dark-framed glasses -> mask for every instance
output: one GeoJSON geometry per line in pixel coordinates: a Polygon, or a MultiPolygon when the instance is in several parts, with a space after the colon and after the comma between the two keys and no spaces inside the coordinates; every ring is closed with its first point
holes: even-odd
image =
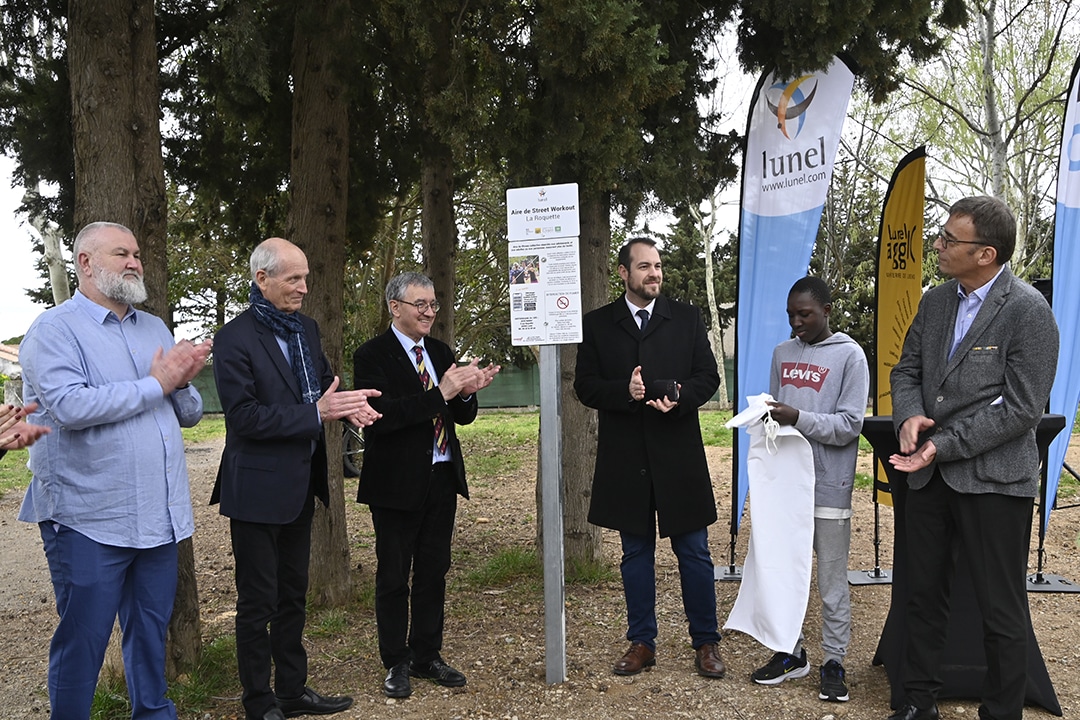
{"type": "Polygon", "coordinates": [[[407,304],[415,307],[418,312],[422,314],[427,312],[429,310],[434,313],[437,313],[440,309],[441,305],[437,300],[430,303],[426,301],[412,302],[404,300],[397,300],[397,302],[407,304]]]}
{"type": "Polygon", "coordinates": [[[957,239],[946,230],[943,225],[938,231],[937,238],[942,242],[942,247],[946,249],[952,245],[961,244],[971,244],[976,245],[989,246],[989,244],[982,241],[966,241],[957,239]]]}

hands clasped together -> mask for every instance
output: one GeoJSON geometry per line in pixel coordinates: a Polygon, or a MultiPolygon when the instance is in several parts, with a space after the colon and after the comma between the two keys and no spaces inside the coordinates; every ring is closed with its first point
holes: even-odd
{"type": "Polygon", "coordinates": [[[920,434],[934,426],[936,421],[921,415],[909,417],[902,425],[899,433],[900,453],[891,455],[888,461],[899,471],[909,473],[924,468],[930,465],[936,457],[936,447],[932,440],[928,440],[918,447],[918,439],[920,434]]]}
{"type": "Polygon", "coordinates": [[[209,338],[196,345],[185,339],[178,342],[167,351],[157,350],[152,360],[149,374],[160,382],[165,395],[188,385],[204,366],[207,358],[212,350],[213,341],[209,338]]]}
{"type": "Polygon", "coordinates": [[[325,392],[316,403],[322,420],[327,421],[344,419],[356,427],[367,427],[383,416],[368,404],[368,398],[381,396],[381,391],[373,389],[361,389],[349,391],[345,390],[339,391],[340,379],[337,375],[325,392]]]}
{"type": "MultiPolygon", "coordinates": [[[[641,366],[636,366],[632,372],[629,385],[629,392],[632,399],[639,402],[645,398],[646,389],[641,373],[642,369],[641,366]]],[[[666,395],[652,400],[648,400],[645,404],[661,412],[666,413],[678,406],[678,401],[669,400],[666,395]]],[[[677,387],[681,391],[682,385],[678,383],[677,387]]]]}
{"type": "Polygon", "coordinates": [[[452,365],[439,379],[439,388],[445,400],[449,401],[456,395],[467,397],[490,385],[494,377],[500,370],[501,366],[490,364],[482,369],[479,365],[479,359],[473,359],[470,363],[463,365],[452,365]]]}
{"type": "Polygon", "coordinates": [[[34,412],[38,407],[37,403],[31,403],[23,407],[8,405],[0,406],[0,450],[8,450],[21,449],[29,446],[42,436],[50,432],[49,428],[42,426],[32,425],[25,422],[25,417],[34,412]]]}

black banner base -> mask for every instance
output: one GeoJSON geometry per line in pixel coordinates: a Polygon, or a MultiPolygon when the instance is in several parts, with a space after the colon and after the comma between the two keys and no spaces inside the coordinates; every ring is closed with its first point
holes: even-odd
{"type": "Polygon", "coordinates": [[[1034,574],[1027,577],[1027,592],[1064,593],[1080,593],[1080,585],[1065,578],[1059,575],[1042,573],[1044,574],[1034,574]]]}
{"type": "Polygon", "coordinates": [[[849,585],[855,586],[892,584],[892,578],[888,569],[876,568],[871,570],[848,570],[849,585]]]}

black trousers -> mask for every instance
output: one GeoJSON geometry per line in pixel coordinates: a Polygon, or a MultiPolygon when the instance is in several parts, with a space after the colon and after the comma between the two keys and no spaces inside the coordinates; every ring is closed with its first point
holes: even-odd
{"type": "Polygon", "coordinates": [[[304,508],[296,520],[285,525],[253,523],[231,519],[231,532],[237,592],[236,621],[236,643],[239,678],[243,687],[242,702],[249,717],[260,718],[277,703],[270,685],[271,660],[275,669],[274,687],[279,697],[293,698],[302,694],[307,680],[307,657],[302,642],[306,613],[311,527],[314,510],[314,497],[310,494],[304,508]]]}
{"type": "Polygon", "coordinates": [[[457,503],[457,484],[452,462],[434,463],[429,491],[420,508],[412,512],[371,506],[372,521],[376,535],[376,553],[377,559],[375,605],[380,654],[384,666],[389,669],[407,659],[420,663],[429,662],[439,656],[442,646],[444,620],[445,578],[450,566],[452,537],[457,503]]]}
{"type": "Polygon", "coordinates": [[[923,709],[934,703],[941,685],[940,664],[946,641],[954,557],[968,566],[982,618],[987,669],[979,717],[989,716],[998,720],[1021,720],[1025,696],[1029,613],[1025,584],[1034,499],[993,494],[962,494],[948,487],[937,471],[924,488],[908,491],[906,517],[910,593],[907,608],[907,649],[904,663],[905,691],[908,701],[923,709]]]}

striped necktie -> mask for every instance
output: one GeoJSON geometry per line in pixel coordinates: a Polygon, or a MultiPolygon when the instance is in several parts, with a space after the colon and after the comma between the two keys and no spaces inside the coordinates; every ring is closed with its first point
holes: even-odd
{"type": "MultiPolygon", "coordinates": [[[[423,349],[420,345],[413,346],[413,351],[416,357],[417,369],[421,383],[423,384],[426,390],[430,390],[434,386],[429,373],[425,365],[423,355],[423,349]]],[[[448,441],[448,436],[441,413],[434,418],[434,434],[440,454],[445,454],[447,449],[448,441]]]]}

